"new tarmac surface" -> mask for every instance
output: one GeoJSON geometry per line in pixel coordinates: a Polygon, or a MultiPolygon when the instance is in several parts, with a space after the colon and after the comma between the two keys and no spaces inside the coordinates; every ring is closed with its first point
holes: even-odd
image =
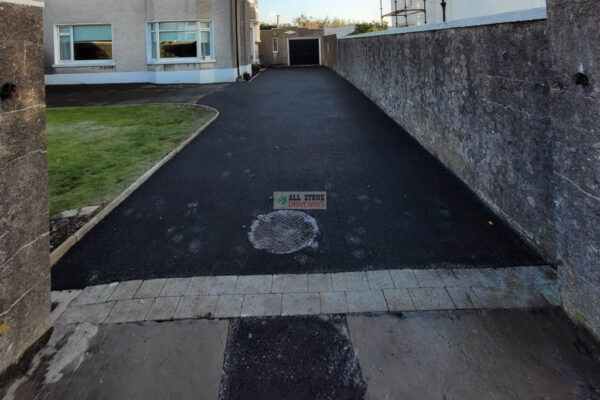
{"type": "MultiPolygon", "coordinates": [[[[220,117],[194,141],[162,168],[69,251],[52,270],[52,289],[71,289],[109,282],[142,279],[212,275],[238,275],[353,271],[392,268],[496,267],[545,264],[543,260],[515,233],[500,220],[458,179],[373,103],[344,79],[324,68],[268,70],[250,82],[221,86],[199,102],[219,109],[220,117]],[[319,231],[314,245],[291,254],[277,255],[253,248],[248,239],[248,231],[258,215],[273,211],[273,191],[327,191],[329,209],[309,212],[317,221],[319,231]]],[[[83,105],[93,102],[88,88],[70,88],[68,103],[83,105]]],[[[133,102],[127,91],[113,90],[112,104],[133,102]]],[[[160,102],[162,92],[152,85],[152,92],[160,102]]],[[[193,95],[186,86],[184,99],[194,99],[193,95]]],[[[165,97],[173,96],[173,89],[164,87],[165,97]]],[[[50,104],[61,105],[59,100],[50,100],[50,104]]]]}

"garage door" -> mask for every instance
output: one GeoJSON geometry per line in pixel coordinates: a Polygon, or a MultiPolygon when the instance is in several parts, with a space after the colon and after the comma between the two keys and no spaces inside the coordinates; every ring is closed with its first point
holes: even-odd
{"type": "Polygon", "coordinates": [[[298,39],[289,41],[290,61],[290,65],[319,65],[319,39],[298,39]]]}

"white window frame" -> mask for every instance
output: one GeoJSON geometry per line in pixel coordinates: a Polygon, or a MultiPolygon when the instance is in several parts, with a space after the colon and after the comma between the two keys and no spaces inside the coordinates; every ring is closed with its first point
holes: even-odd
{"type": "Polygon", "coordinates": [[[279,42],[277,37],[273,37],[275,38],[272,38],[272,41],[273,53],[276,54],[279,52],[279,42]],[[275,51],[275,46],[278,49],[276,50],[275,51]]]}
{"type": "Polygon", "coordinates": [[[198,63],[215,63],[216,59],[215,54],[214,23],[212,19],[196,19],[194,20],[170,20],[150,21],[146,23],[147,59],[147,64],[175,64],[198,63]],[[152,58],[152,25],[156,23],[158,28],[160,23],[189,23],[192,22],[196,22],[197,40],[197,53],[200,57],[174,58],[160,58],[160,30],[157,30],[156,52],[158,58],[152,58]],[[210,58],[203,58],[201,55],[201,32],[209,31],[211,43],[210,44],[211,54],[210,58]],[[210,23],[210,28],[201,28],[200,23],[210,23]]]}
{"type": "Polygon", "coordinates": [[[54,62],[53,67],[71,67],[94,66],[116,66],[115,59],[114,32],[113,25],[109,23],[65,23],[63,24],[56,24],[53,26],[54,40],[54,62]],[[77,26],[94,26],[96,25],[109,25],[111,29],[112,59],[102,60],[74,60],[74,51],[73,28],[77,26]],[[60,60],[60,36],[70,36],[70,46],[71,60],[60,60]],[[67,35],[65,34],[60,34],[59,27],[69,27],[71,32],[67,35]]]}

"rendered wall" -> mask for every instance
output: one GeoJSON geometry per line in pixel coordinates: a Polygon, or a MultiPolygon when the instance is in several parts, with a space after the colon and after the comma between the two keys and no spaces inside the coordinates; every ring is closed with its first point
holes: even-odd
{"type": "Polygon", "coordinates": [[[600,336],[600,83],[600,1],[574,2],[559,0],[548,0],[548,19],[396,34],[373,35],[339,40],[325,57],[335,70],[368,96],[456,174],[537,248],[548,261],[558,265],[563,306],[572,317],[600,336]],[[582,71],[589,81],[585,86],[576,83],[573,76],[582,71]]]}
{"type": "Polygon", "coordinates": [[[15,84],[19,97],[0,101],[0,372],[19,359],[25,350],[49,329],[50,297],[49,235],[45,127],[45,104],[42,35],[42,2],[37,6],[26,6],[0,1],[0,87],[8,82],[15,84]]]}

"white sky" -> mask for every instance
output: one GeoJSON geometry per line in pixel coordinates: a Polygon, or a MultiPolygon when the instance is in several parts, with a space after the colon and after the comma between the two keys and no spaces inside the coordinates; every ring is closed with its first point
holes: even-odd
{"type": "MultiPolygon", "coordinates": [[[[270,23],[274,23],[278,14],[281,16],[281,23],[291,23],[293,19],[301,14],[321,19],[328,16],[332,18],[336,17],[350,20],[367,21],[380,20],[380,4],[379,0],[259,0],[259,18],[261,22],[270,23]]],[[[390,8],[389,0],[384,0],[384,8],[390,8]]]]}

